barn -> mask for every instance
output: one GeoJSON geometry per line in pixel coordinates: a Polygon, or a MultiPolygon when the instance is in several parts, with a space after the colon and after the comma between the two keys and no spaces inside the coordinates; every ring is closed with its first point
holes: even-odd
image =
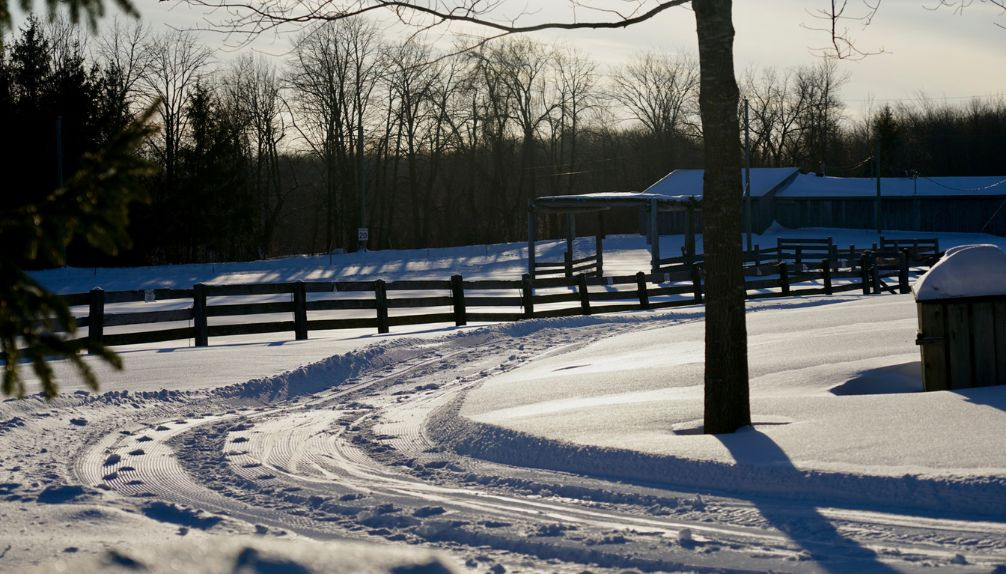
{"type": "Polygon", "coordinates": [[[810,173],[800,173],[772,197],[773,220],[786,227],[823,227],[956,232],[980,232],[1006,236],[1006,177],[941,177],[857,178],[826,177],[810,173]]]}
{"type": "MultiPolygon", "coordinates": [[[[789,228],[812,227],[923,231],[970,232],[1006,235],[1006,176],[954,177],[854,178],[830,177],[801,171],[793,167],[778,168],[751,168],[750,173],[750,192],[745,200],[744,228],[757,235],[776,223],[789,228]]],[[[529,271],[532,275],[551,269],[569,274],[574,271],[600,270],[603,257],[601,239],[605,233],[604,214],[620,208],[634,210],[638,218],[638,231],[648,237],[653,268],[658,269],[661,259],[654,234],[686,234],[685,261],[694,256],[694,233],[701,233],[701,209],[704,169],[679,169],[668,174],[641,192],[620,192],[540,197],[531,202],[528,219],[529,271]],[[536,262],[534,249],[540,223],[538,217],[542,214],[562,215],[567,239],[565,262],[536,262]],[[597,239],[595,255],[574,261],[572,249],[578,219],[588,214],[597,215],[589,230],[597,239]]],[[[745,198],[745,189],[740,189],[738,195],[745,198]]]]}

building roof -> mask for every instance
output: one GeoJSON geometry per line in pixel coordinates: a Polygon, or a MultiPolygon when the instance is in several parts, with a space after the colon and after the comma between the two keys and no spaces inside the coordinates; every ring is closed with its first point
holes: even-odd
{"type": "MultiPolygon", "coordinates": [[[[967,196],[990,197],[1006,196],[1006,176],[962,177],[921,177],[914,178],[881,178],[881,197],[907,197],[916,196],[939,197],[958,197],[967,196]]],[[[802,173],[775,195],[780,199],[868,198],[876,196],[876,178],[847,178],[820,176],[808,173],[802,173]]]]}
{"type": "MultiPolygon", "coordinates": [[[[702,197],[704,169],[679,169],[671,172],[650,186],[645,191],[652,194],[675,196],[687,195],[694,196],[700,199],[702,197]]],[[[762,197],[784,186],[791,177],[795,176],[800,172],[794,167],[785,167],[781,168],[751,168],[751,197],[762,197]]],[[[741,174],[743,186],[744,169],[741,174]]]]}
{"type": "Polygon", "coordinates": [[[534,206],[538,209],[567,211],[572,210],[593,211],[615,207],[638,207],[642,205],[647,205],[654,201],[658,202],[658,209],[662,211],[683,210],[690,206],[698,206],[702,196],[680,195],[672,196],[641,192],[606,192],[575,195],[548,196],[534,199],[534,206]]]}
{"type": "MultiPolygon", "coordinates": [[[[703,195],[703,169],[679,169],[668,174],[641,192],[612,192],[540,197],[534,200],[535,207],[539,209],[565,211],[573,210],[593,211],[615,207],[638,207],[656,200],[661,211],[680,210],[700,205],[703,195]]],[[[876,197],[876,178],[845,178],[821,176],[811,173],[801,173],[796,167],[781,168],[751,168],[751,196],[757,198],[772,194],[779,199],[808,199],[867,198],[876,197]]],[[[881,178],[881,196],[886,197],[1006,197],[1006,176],[958,177],[921,177],[915,178],[881,178]]]]}
{"type": "MultiPolygon", "coordinates": [[[[535,207],[546,210],[582,210],[586,211],[619,207],[635,207],[656,200],[661,211],[668,211],[685,209],[689,206],[699,206],[703,196],[703,169],[679,169],[668,174],[642,192],[613,192],[540,197],[534,200],[535,207]]],[[[798,173],[797,168],[751,168],[751,197],[760,197],[777,190],[798,173]]]]}

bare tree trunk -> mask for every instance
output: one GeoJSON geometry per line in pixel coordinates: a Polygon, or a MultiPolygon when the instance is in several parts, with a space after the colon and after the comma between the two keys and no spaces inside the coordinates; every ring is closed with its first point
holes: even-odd
{"type": "Polygon", "coordinates": [[[705,399],[704,430],[708,434],[729,433],[750,423],[744,283],[741,256],[741,162],[737,116],[739,93],[734,73],[732,49],[734,32],[731,15],[731,0],[694,0],[693,5],[696,17],[701,73],[700,106],[705,142],[705,172],[703,205],[704,245],[706,260],[705,399]]]}

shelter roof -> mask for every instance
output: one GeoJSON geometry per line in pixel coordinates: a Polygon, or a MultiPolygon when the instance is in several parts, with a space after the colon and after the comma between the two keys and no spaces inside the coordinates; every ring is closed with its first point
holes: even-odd
{"type": "MultiPolygon", "coordinates": [[[[995,197],[1006,196],[1006,176],[956,177],[920,177],[914,178],[909,177],[897,178],[881,178],[881,196],[886,197],[906,197],[917,196],[940,197],[995,197]]],[[[799,175],[775,196],[781,199],[808,199],[876,197],[876,178],[849,178],[818,176],[814,174],[806,173],[799,175]]]]}
{"type": "Polygon", "coordinates": [[[648,205],[653,201],[657,202],[659,210],[666,211],[683,210],[691,206],[700,206],[701,196],[681,195],[673,196],[643,192],[604,192],[575,195],[566,195],[541,197],[534,200],[534,207],[545,210],[558,210],[569,211],[573,210],[592,211],[607,209],[614,207],[637,207],[648,205]]]}
{"type": "MultiPolygon", "coordinates": [[[[647,188],[646,192],[655,194],[676,196],[689,195],[701,198],[703,191],[703,185],[704,169],[679,169],[671,172],[647,188]]],[[[790,179],[799,173],[798,169],[794,167],[785,167],[781,168],[751,168],[751,197],[760,197],[764,196],[783,187],[790,179]]],[[[744,174],[742,169],[742,183],[744,174]]]]}

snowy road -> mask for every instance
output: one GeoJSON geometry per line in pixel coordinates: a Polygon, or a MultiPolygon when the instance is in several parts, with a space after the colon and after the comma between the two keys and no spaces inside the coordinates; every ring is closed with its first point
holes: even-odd
{"type": "Polygon", "coordinates": [[[28,452],[39,444],[18,442],[34,433],[66,440],[62,452],[52,452],[51,472],[62,473],[58,460],[68,461],[66,482],[99,488],[78,500],[82,503],[137,510],[148,517],[211,535],[222,528],[265,536],[298,536],[321,540],[349,538],[422,545],[439,549],[481,572],[498,565],[509,571],[580,572],[586,570],[793,572],[988,572],[1006,562],[1006,523],[944,513],[909,513],[890,508],[798,504],[779,498],[729,495],[675,484],[674,477],[649,485],[490,462],[453,453],[443,439],[464,432],[470,422],[456,415],[465,394],[503,375],[581,356],[596,344],[663,330],[687,329],[699,316],[694,309],[663,313],[529,322],[467,332],[444,338],[388,341],[309,366],[295,377],[283,376],[202,391],[67,398],[45,417],[21,416],[25,423],[0,436],[28,452]],[[76,429],[65,422],[73,416],[87,416],[87,425],[76,429]]]}

